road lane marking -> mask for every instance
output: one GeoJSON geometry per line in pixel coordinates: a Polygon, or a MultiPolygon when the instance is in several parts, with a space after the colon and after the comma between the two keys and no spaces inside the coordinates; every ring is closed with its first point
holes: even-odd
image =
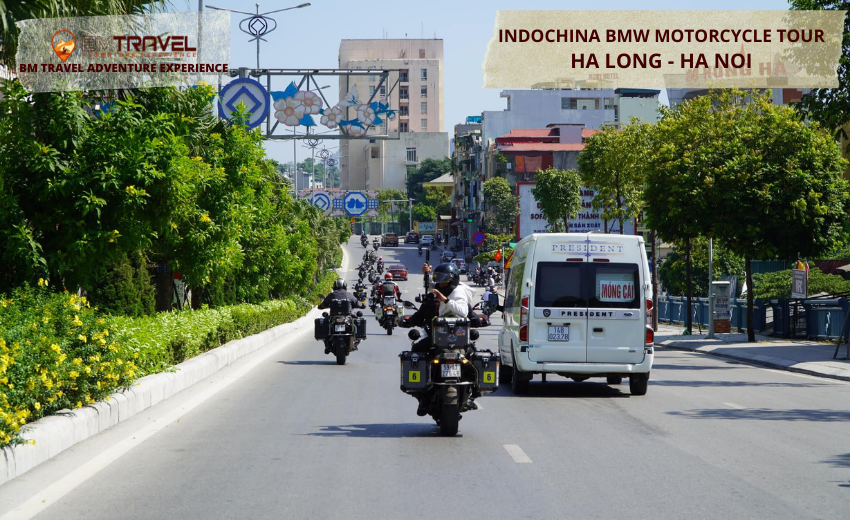
{"type": "Polygon", "coordinates": [[[516,463],[532,463],[532,461],[524,451],[517,445],[503,445],[503,446],[516,463]]]}
{"type": "Polygon", "coordinates": [[[203,387],[197,384],[188,388],[202,389],[197,395],[186,402],[184,406],[146,424],[91,460],[36,494],[26,501],[4,515],[0,516],[0,520],[29,520],[39,514],[125,454],[158,432],[170,425],[176,425],[182,417],[237,380],[286,347],[295,344],[291,336],[307,334],[307,326],[287,337],[290,342],[284,342],[282,337],[277,340],[281,345],[272,348],[266,353],[254,359],[235,370],[233,374],[227,377],[220,377],[210,385],[203,387]]]}
{"type": "Polygon", "coordinates": [[[721,403],[729,407],[736,409],[746,409],[748,408],[734,403],[724,402],[726,403],[721,403]]]}

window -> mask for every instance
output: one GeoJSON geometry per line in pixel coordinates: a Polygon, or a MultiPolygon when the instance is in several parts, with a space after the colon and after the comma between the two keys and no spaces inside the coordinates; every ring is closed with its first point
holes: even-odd
{"type": "Polygon", "coordinates": [[[409,107],[406,105],[400,105],[399,110],[399,116],[400,116],[404,117],[409,116],[409,107]]]}
{"type": "Polygon", "coordinates": [[[379,158],[379,146],[375,145],[371,145],[371,158],[374,159],[379,158]]]}
{"type": "Polygon", "coordinates": [[[382,98],[385,97],[386,97],[386,87],[387,86],[383,85],[380,88],[379,93],[382,98]]]}
{"type": "Polygon", "coordinates": [[[420,78],[422,81],[426,81],[428,79],[427,76],[427,69],[421,69],[421,73],[420,78]]]}
{"type": "Polygon", "coordinates": [[[369,75],[369,81],[371,82],[375,82],[376,80],[376,76],[374,75],[369,75]]]}
{"type": "Polygon", "coordinates": [[[399,75],[399,81],[403,83],[405,83],[409,81],[409,74],[408,70],[400,70],[399,75]]]}
{"type": "Polygon", "coordinates": [[[369,86],[369,95],[372,96],[374,95],[376,88],[375,86],[369,86]]]}
{"type": "Polygon", "coordinates": [[[427,102],[422,102],[421,105],[421,114],[426,115],[427,113],[427,102]]]}
{"type": "Polygon", "coordinates": [[[422,86],[421,89],[421,98],[427,98],[427,86],[422,86]]]}
{"type": "Polygon", "coordinates": [[[427,130],[427,119],[421,119],[421,129],[423,130],[427,130]]]}
{"type": "Polygon", "coordinates": [[[416,148],[408,148],[406,149],[407,157],[407,162],[417,162],[417,159],[416,148]]]}
{"type": "Polygon", "coordinates": [[[548,262],[540,262],[537,266],[537,274],[534,303],[535,307],[586,307],[587,303],[584,296],[586,292],[584,285],[585,274],[584,263],[548,262]]]}
{"type": "Polygon", "coordinates": [[[400,87],[399,90],[399,97],[401,100],[405,100],[409,98],[408,88],[406,87],[400,87]]]}
{"type": "Polygon", "coordinates": [[[630,308],[635,309],[640,308],[640,302],[638,266],[634,264],[619,264],[611,263],[603,265],[590,263],[587,267],[589,272],[588,280],[592,281],[594,285],[588,292],[589,306],[595,308],[630,308]]]}
{"type": "Polygon", "coordinates": [[[577,99],[575,98],[562,98],[562,109],[567,110],[567,109],[572,110],[578,109],[577,104],[577,99]]]}
{"type": "Polygon", "coordinates": [[[399,132],[404,133],[405,133],[409,132],[408,123],[406,122],[400,122],[399,125],[399,132]]]}
{"type": "Polygon", "coordinates": [[[420,59],[424,59],[426,57],[425,54],[425,49],[419,49],[419,57],[420,59]]]}

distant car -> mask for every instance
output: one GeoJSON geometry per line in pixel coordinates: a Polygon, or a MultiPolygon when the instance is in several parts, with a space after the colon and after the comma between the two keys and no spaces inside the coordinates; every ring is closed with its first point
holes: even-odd
{"type": "Polygon", "coordinates": [[[441,263],[446,263],[450,262],[456,257],[455,253],[454,253],[450,251],[444,251],[441,257],[440,262],[441,263]]]}
{"type": "Polygon", "coordinates": [[[418,233],[414,232],[410,231],[412,232],[408,232],[406,236],[405,235],[404,243],[411,243],[418,244],[420,241],[420,237],[418,233]]]}
{"type": "Polygon", "coordinates": [[[397,233],[387,233],[382,236],[381,242],[381,246],[392,246],[399,247],[399,239],[397,233]]]}
{"type": "Polygon", "coordinates": [[[389,273],[392,274],[394,279],[402,279],[406,281],[408,280],[408,273],[407,269],[404,265],[400,264],[394,264],[389,267],[389,273]]]}
{"type": "Polygon", "coordinates": [[[467,268],[466,263],[464,259],[456,258],[452,258],[451,262],[457,265],[460,273],[462,273],[462,274],[467,272],[467,268]]]}
{"type": "Polygon", "coordinates": [[[423,245],[430,245],[434,242],[434,238],[433,235],[422,235],[420,243],[423,245]]]}

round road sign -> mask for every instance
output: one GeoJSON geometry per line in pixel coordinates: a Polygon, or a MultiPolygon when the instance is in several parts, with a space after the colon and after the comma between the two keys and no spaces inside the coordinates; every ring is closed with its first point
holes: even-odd
{"type": "Polygon", "coordinates": [[[481,231],[474,233],[472,239],[474,244],[480,245],[484,243],[485,239],[485,236],[481,231]]]}

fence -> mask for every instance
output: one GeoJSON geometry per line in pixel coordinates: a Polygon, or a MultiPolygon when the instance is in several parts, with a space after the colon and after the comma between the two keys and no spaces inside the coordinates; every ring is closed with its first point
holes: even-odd
{"type": "MultiPolygon", "coordinates": [[[[800,337],[817,340],[836,339],[843,331],[845,339],[850,342],[850,323],[845,323],[850,311],[850,300],[843,298],[811,298],[807,299],[776,299],[765,302],[759,299],[754,300],[754,332],[763,332],[770,331],[775,335],[787,338],[800,337]]],[[[659,296],[657,309],[659,320],[676,324],[684,324],[686,313],[686,298],[679,296],[659,296]]],[[[747,299],[732,299],[730,303],[731,311],[731,326],[741,331],[747,331],[747,299]]],[[[693,326],[708,327],[709,299],[701,298],[691,298],[693,326]]]]}

